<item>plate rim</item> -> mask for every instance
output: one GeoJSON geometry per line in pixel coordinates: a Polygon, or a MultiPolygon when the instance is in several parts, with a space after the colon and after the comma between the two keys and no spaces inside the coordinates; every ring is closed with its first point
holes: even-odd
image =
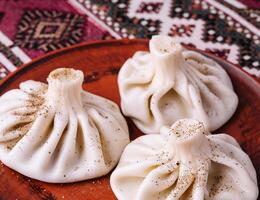
{"type": "MultiPolygon", "coordinates": [[[[98,45],[98,46],[108,44],[119,44],[140,43],[144,43],[149,44],[149,39],[111,39],[107,40],[101,40],[87,41],[83,42],[73,45],[59,49],[57,49],[32,59],[31,61],[27,63],[22,65],[14,71],[9,73],[8,75],[1,80],[0,81],[0,90],[6,83],[6,82],[10,81],[17,75],[31,65],[35,64],[40,61],[52,56],[54,56],[57,54],[68,51],[73,50],[87,46],[98,45]]],[[[246,71],[239,65],[232,63],[229,61],[217,56],[212,53],[206,52],[203,50],[198,49],[194,47],[186,46],[188,45],[182,45],[187,49],[196,51],[212,58],[215,60],[219,60],[220,61],[227,65],[231,65],[233,69],[237,72],[241,74],[243,74],[244,78],[248,79],[248,81],[252,81],[252,85],[256,85],[256,89],[259,88],[260,90],[260,80],[259,80],[252,75],[250,74],[246,71]]]]}

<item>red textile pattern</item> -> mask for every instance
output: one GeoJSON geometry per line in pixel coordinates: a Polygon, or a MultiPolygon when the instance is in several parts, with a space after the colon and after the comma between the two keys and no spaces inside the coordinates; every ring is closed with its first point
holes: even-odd
{"type": "Polygon", "coordinates": [[[127,0],[99,1],[91,0],[43,0],[0,0],[0,52],[6,60],[0,59],[0,79],[6,76],[9,72],[14,70],[31,59],[50,51],[86,41],[105,39],[114,37],[119,38],[149,38],[155,34],[168,34],[175,38],[179,41],[213,53],[236,64],[240,65],[251,74],[256,76],[260,76],[260,14],[258,8],[260,8],[260,2],[256,0],[236,0],[232,1],[224,0],[194,0],[188,5],[186,1],[176,0],[157,1],[127,0]],[[234,15],[230,14],[228,10],[237,13],[248,27],[245,27],[234,15]],[[160,13],[164,6],[169,7],[168,13],[160,13]],[[193,41],[194,33],[200,31],[199,38],[193,41]],[[209,2],[214,2],[223,6],[222,10],[217,6],[209,2]],[[255,29],[249,30],[253,25],[255,29]],[[133,1],[137,6],[135,9],[133,1]]]}

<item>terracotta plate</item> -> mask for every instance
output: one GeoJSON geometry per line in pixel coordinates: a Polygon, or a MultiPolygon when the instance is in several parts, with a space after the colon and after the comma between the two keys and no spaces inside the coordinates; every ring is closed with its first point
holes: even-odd
{"type": "MultiPolygon", "coordinates": [[[[119,40],[115,41],[109,41],[83,44],[65,49],[53,52],[33,61],[19,69],[18,71],[8,76],[5,80],[0,83],[0,93],[2,94],[8,90],[18,87],[19,83],[28,79],[46,82],[46,78],[50,71],[59,67],[73,67],[84,71],[85,76],[84,89],[112,100],[119,104],[120,100],[118,91],[117,80],[117,75],[118,71],[127,58],[131,57],[136,50],[148,50],[148,42],[145,40],[119,40]]],[[[43,199],[47,200],[60,199],[67,199],[72,200],[87,199],[91,200],[102,199],[110,200],[111,199],[116,199],[112,192],[109,183],[109,175],[104,177],[92,180],[69,184],[49,184],[28,178],[10,169],[2,164],[0,167],[0,198],[5,200],[24,199],[43,199]]],[[[215,132],[225,132],[233,136],[238,140],[242,147],[249,155],[258,173],[258,180],[260,180],[260,96],[260,84],[244,72],[232,65],[218,58],[213,57],[226,69],[232,79],[235,90],[239,97],[239,105],[235,115],[220,129],[215,132]]],[[[142,134],[128,119],[131,138],[131,140],[142,134]]]]}

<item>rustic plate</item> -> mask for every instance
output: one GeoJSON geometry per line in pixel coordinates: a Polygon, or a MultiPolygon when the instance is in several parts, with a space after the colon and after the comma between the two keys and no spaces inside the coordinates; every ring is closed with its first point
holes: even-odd
{"type": "MultiPolygon", "coordinates": [[[[136,50],[148,50],[148,42],[145,40],[118,40],[114,41],[109,41],[81,44],[76,46],[53,52],[33,61],[7,77],[5,80],[0,83],[0,93],[2,94],[10,89],[17,88],[20,82],[30,79],[46,82],[46,78],[50,71],[59,67],[73,67],[84,71],[85,76],[84,89],[112,100],[119,104],[120,100],[118,91],[117,80],[117,73],[120,68],[127,58],[131,57],[136,50]]],[[[67,199],[71,200],[76,199],[86,199],[90,200],[103,199],[109,200],[116,199],[112,192],[109,183],[109,175],[101,178],[76,183],[66,184],[51,184],[42,182],[28,178],[16,172],[1,164],[0,167],[0,199],[9,200],[20,199],[30,200],[43,199],[47,200],[60,199],[67,199]]],[[[225,61],[215,57],[210,56],[217,60],[227,71],[232,79],[235,90],[239,97],[239,106],[234,116],[220,129],[215,132],[225,132],[235,137],[241,145],[244,150],[249,154],[258,173],[258,180],[260,180],[260,108],[260,84],[240,69],[225,61]]],[[[142,134],[128,119],[131,140],[142,134]]]]}

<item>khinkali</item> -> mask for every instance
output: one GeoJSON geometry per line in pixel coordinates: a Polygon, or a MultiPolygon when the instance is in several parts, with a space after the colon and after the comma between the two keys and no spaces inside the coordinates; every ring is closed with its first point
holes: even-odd
{"type": "Polygon", "coordinates": [[[117,167],[111,176],[110,183],[115,194],[119,200],[204,200],[256,200],[258,195],[257,179],[255,170],[247,154],[243,152],[234,138],[226,134],[222,134],[212,135],[206,131],[202,122],[191,119],[183,119],[178,121],[172,127],[163,127],[159,134],[146,135],[138,138],[129,144],[124,151],[117,167]]]}
{"type": "Polygon", "coordinates": [[[174,42],[173,38],[166,36],[154,36],[149,42],[150,52],[136,52],[133,57],[127,60],[119,72],[118,80],[122,110],[125,115],[131,117],[140,130],[147,134],[154,133],[158,133],[162,125],[170,125],[179,119],[186,118],[198,119],[204,123],[211,132],[223,125],[234,113],[238,104],[238,100],[237,96],[234,92],[230,78],[221,66],[214,61],[196,52],[184,49],[180,44],[174,42]]]}
{"type": "Polygon", "coordinates": [[[82,85],[84,77],[81,71],[68,68],[61,68],[51,72],[48,77],[48,85],[43,83],[29,80],[20,84],[20,88],[11,90],[0,97],[0,159],[4,164],[26,176],[47,182],[63,183],[89,179],[101,176],[107,174],[117,163],[125,146],[130,142],[127,125],[117,105],[111,101],[82,90],[82,85]]]}

